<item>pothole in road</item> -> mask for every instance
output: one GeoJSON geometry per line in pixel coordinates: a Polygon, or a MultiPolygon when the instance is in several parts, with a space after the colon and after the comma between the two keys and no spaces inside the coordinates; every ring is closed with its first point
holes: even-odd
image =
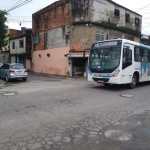
{"type": "Polygon", "coordinates": [[[119,96],[127,98],[133,98],[135,96],[131,94],[123,94],[119,96]]]}
{"type": "Polygon", "coordinates": [[[6,92],[1,94],[3,96],[13,96],[17,94],[16,92],[6,92]]]}

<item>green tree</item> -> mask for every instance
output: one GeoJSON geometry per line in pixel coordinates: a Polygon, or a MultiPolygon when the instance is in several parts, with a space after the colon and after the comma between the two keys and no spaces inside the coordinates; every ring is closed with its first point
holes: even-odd
{"type": "Polygon", "coordinates": [[[6,27],[5,23],[7,19],[6,14],[7,16],[7,12],[2,10],[0,10],[0,51],[2,48],[3,47],[6,45],[6,41],[5,41],[7,30],[6,31],[7,25],[6,27]]]}

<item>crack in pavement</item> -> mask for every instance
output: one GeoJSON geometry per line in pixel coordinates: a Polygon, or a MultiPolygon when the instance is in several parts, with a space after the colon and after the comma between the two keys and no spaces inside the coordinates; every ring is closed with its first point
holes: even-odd
{"type": "Polygon", "coordinates": [[[88,140],[91,138],[102,138],[102,134],[104,129],[112,125],[112,120],[116,120],[116,122],[114,122],[114,124],[118,122],[123,116],[127,116],[128,117],[132,115],[131,111],[125,111],[123,112],[116,112],[109,114],[107,114],[107,117],[103,117],[103,114],[100,115],[96,114],[92,114],[88,116],[84,116],[80,121],[63,120],[53,123],[42,124],[41,127],[30,133],[29,133],[25,130],[23,130],[16,132],[10,137],[5,141],[1,141],[0,144],[0,150],[8,149],[12,150],[13,147],[16,150],[23,150],[21,149],[28,150],[37,150],[41,148],[41,149],[48,150],[52,149],[56,150],[60,148],[62,146],[66,144],[73,144],[83,139],[87,139],[88,140]]]}

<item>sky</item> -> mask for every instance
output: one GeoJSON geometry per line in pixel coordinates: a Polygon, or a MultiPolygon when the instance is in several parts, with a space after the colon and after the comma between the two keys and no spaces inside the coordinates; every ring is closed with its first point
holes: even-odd
{"type": "MultiPolygon", "coordinates": [[[[30,2],[22,6],[11,11],[9,11],[8,20],[8,21],[6,24],[12,29],[21,29],[21,27],[23,27],[32,28],[32,14],[58,0],[27,0],[30,1],[30,2]],[[20,25],[21,22],[21,26],[20,25]]],[[[148,35],[150,35],[150,1],[148,0],[142,0],[144,1],[138,0],[112,0],[115,2],[125,7],[142,15],[143,16],[142,25],[142,33],[148,35]]],[[[0,4],[0,9],[4,10],[8,10],[13,7],[20,2],[24,2],[26,0],[2,0],[0,4]]]]}

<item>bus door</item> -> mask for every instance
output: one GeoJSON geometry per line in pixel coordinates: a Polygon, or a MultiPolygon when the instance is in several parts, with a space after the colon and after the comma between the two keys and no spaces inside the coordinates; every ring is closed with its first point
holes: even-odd
{"type": "Polygon", "coordinates": [[[125,43],[123,47],[122,62],[122,74],[121,72],[122,78],[122,84],[131,83],[132,78],[133,74],[133,69],[134,71],[133,64],[133,58],[134,46],[129,44],[125,43]]]}

